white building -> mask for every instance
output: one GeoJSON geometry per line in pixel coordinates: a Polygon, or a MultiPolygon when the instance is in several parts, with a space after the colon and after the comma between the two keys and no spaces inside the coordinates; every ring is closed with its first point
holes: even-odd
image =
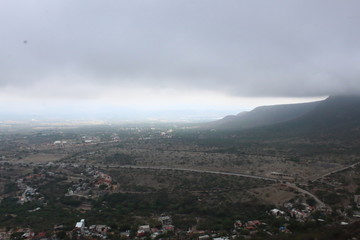
{"type": "Polygon", "coordinates": [[[85,225],[85,219],[81,219],[80,222],[77,222],[75,228],[82,229],[80,230],[84,229],[85,225]]]}
{"type": "Polygon", "coordinates": [[[143,226],[139,226],[139,231],[150,232],[150,225],[141,225],[143,226]]]}

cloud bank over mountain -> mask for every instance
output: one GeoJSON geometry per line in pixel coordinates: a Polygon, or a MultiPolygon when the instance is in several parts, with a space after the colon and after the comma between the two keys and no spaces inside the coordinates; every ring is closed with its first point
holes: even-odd
{"type": "Polygon", "coordinates": [[[188,0],[170,1],[163,0],[147,1],[101,1],[89,0],[21,1],[16,0],[0,2],[0,28],[2,37],[0,47],[0,92],[2,100],[19,98],[30,99],[71,99],[85,101],[89,99],[106,99],[126,101],[122,96],[130,94],[129,103],[135,99],[146,102],[145,91],[157,96],[165,92],[164,99],[170,99],[174,90],[185,99],[188,93],[200,97],[205,92],[232,98],[241,97],[313,97],[360,92],[360,34],[358,30],[360,2],[355,0],[345,1],[272,1],[222,1],[208,0],[192,1],[188,0]]]}

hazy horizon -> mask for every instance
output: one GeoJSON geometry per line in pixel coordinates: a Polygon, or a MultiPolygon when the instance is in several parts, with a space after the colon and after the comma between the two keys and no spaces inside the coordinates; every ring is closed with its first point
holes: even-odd
{"type": "Polygon", "coordinates": [[[259,106],[286,104],[293,104],[317,101],[325,99],[324,96],[319,98],[301,98],[297,99],[273,98],[265,99],[259,98],[246,102],[247,106],[244,105],[219,107],[217,106],[186,106],[189,108],[175,108],[153,109],[107,106],[96,104],[90,106],[84,105],[75,106],[59,105],[49,107],[39,105],[32,108],[30,106],[26,109],[2,109],[0,116],[0,123],[6,121],[34,122],[39,121],[54,121],[58,122],[65,121],[106,121],[110,123],[119,122],[137,121],[146,122],[159,122],[163,121],[168,122],[205,122],[220,119],[228,115],[235,115],[241,112],[250,111],[259,106]]]}

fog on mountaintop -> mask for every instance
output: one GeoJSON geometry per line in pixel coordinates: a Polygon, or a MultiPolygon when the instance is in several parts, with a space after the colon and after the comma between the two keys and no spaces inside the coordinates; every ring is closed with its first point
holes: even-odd
{"type": "Polygon", "coordinates": [[[209,110],[208,117],[240,112],[261,105],[317,100],[333,94],[359,93],[360,34],[358,30],[360,1],[351,0],[344,3],[337,1],[287,1],[207,1],[106,1],[35,1],[15,1],[1,2],[0,13],[0,25],[2,40],[0,47],[0,107],[11,115],[43,115],[55,113],[65,117],[72,113],[85,116],[98,115],[108,111],[117,113],[112,116],[124,117],[131,110],[134,116],[139,112],[142,118],[151,117],[148,111],[171,112],[182,112],[189,109],[188,113],[209,110]]]}

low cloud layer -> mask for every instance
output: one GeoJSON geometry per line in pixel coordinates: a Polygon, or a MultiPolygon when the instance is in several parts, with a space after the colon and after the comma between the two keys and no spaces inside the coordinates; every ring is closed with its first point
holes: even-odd
{"type": "Polygon", "coordinates": [[[142,91],[167,89],[179,91],[212,91],[220,94],[238,97],[311,97],[360,92],[360,48],[359,16],[360,2],[356,0],[338,1],[282,1],[244,1],[230,0],[226,1],[204,0],[197,1],[183,0],[170,1],[164,0],[145,1],[135,0],[130,1],[60,0],[17,1],[13,0],[0,2],[0,93],[10,96],[23,96],[27,98],[88,99],[101,97],[111,92],[114,96],[138,89],[142,91]]]}

